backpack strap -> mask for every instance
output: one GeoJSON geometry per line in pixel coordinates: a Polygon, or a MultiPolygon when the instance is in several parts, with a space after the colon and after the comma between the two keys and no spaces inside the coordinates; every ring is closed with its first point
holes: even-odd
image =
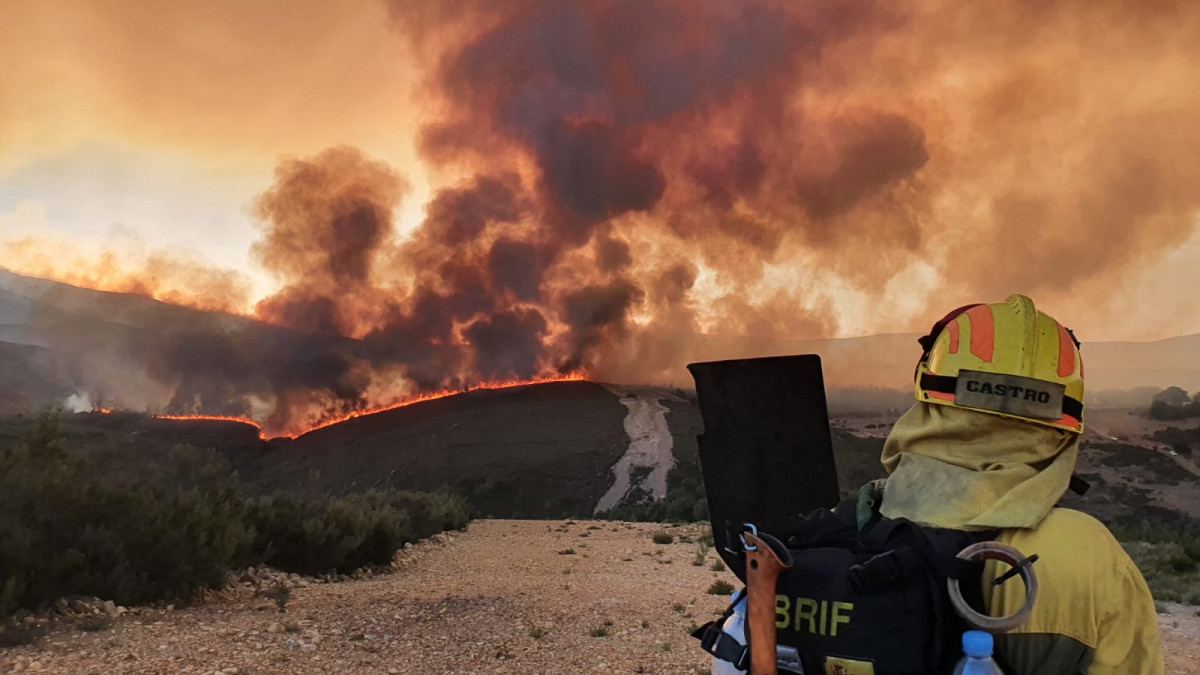
{"type": "Polygon", "coordinates": [[[691,633],[692,637],[700,640],[702,649],[716,658],[733,664],[736,669],[741,671],[748,670],[750,662],[750,652],[749,645],[740,644],[733,636],[723,631],[724,622],[734,613],[736,606],[746,597],[746,589],[742,588],[734,597],[732,602],[719,619],[706,623],[691,633]]]}
{"type": "Polygon", "coordinates": [[[849,569],[850,581],[861,591],[876,589],[902,578],[929,573],[939,579],[955,579],[964,580],[979,577],[983,570],[983,562],[960,559],[958,554],[966,544],[990,537],[983,533],[954,533],[954,542],[939,540],[937,530],[918,526],[907,519],[879,519],[872,522],[870,527],[859,535],[868,545],[884,552],[849,569]]]}
{"type": "Polygon", "coordinates": [[[848,571],[850,581],[859,591],[868,592],[889,585],[900,579],[931,572],[938,578],[965,579],[983,572],[983,562],[968,561],[921,546],[902,546],[875,556],[868,560],[852,567],[848,571]]]}
{"type": "Polygon", "coordinates": [[[882,517],[880,512],[886,479],[878,479],[869,482],[860,487],[855,511],[858,531],[861,532],[867,529],[882,517]]]}

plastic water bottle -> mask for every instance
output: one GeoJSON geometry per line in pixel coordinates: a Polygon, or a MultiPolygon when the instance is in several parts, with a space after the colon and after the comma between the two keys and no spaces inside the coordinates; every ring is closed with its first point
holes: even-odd
{"type": "MultiPolygon", "coordinates": [[[[725,621],[722,627],[723,631],[731,636],[740,644],[746,644],[745,629],[745,623],[747,607],[746,595],[742,590],[735,593],[731,599],[736,599],[739,594],[742,596],[734,607],[734,611],[725,621]]],[[[712,675],[745,675],[745,671],[738,671],[732,663],[718,659],[714,657],[711,671],[712,675]]]]}
{"type": "Polygon", "coordinates": [[[991,634],[983,631],[971,630],[963,634],[962,641],[964,656],[957,664],[954,671],[954,675],[1003,675],[1001,670],[992,658],[993,650],[993,638],[991,634]]]}

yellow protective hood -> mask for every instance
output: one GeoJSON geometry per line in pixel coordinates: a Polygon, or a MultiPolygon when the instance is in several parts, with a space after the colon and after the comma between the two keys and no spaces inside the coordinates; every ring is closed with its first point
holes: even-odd
{"type": "Polygon", "coordinates": [[[887,518],[905,518],[924,525],[965,530],[1036,527],[1066,491],[1076,463],[1079,435],[999,416],[946,406],[919,402],[898,420],[886,441],[881,459],[888,476],[880,512],[887,518]]]}

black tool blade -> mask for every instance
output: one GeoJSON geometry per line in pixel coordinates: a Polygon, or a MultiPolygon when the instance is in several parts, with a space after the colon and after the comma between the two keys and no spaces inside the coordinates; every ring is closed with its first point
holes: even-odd
{"type": "Polygon", "coordinates": [[[744,580],[744,566],[734,544],[743,523],[752,523],[769,533],[774,525],[818,508],[835,506],[839,494],[820,358],[816,354],[730,360],[687,365],[694,378],[705,431],[697,437],[716,549],[731,570],[744,580]]]}

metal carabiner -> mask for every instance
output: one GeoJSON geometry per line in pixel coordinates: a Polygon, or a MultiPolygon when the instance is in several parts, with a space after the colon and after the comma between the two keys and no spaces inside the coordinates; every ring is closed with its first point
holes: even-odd
{"type": "Polygon", "coordinates": [[[751,523],[743,523],[743,533],[739,534],[739,538],[745,551],[753,551],[757,550],[757,547],[748,545],[743,535],[745,531],[749,531],[752,535],[757,536],[758,532],[756,526],[751,523]]]}

